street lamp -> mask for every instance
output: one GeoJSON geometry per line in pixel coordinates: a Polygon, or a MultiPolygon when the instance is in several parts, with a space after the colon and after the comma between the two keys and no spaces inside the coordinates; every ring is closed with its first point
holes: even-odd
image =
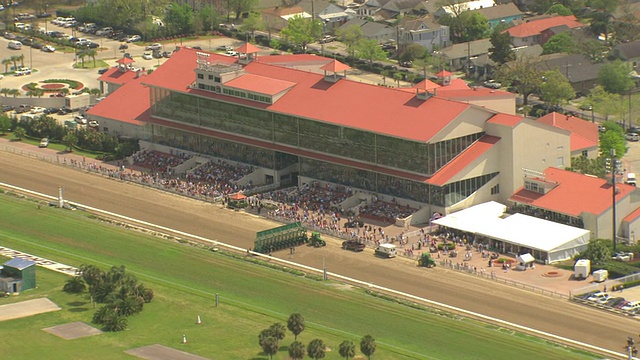
{"type": "Polygon", "coordinates": [[[325,54],[325,46],[326,38],[325,40],[326,25],[329,21],[328,19],[324,19],[323,21],[322,19],[322,37],[320,41],[321,45],[321,54],[324,58],[325,54]]]}
{"type": "MultiPolygon", "coordinates": [[[[45,27],[45,33],[47,33],[48,32],[47,27],[47,17],[44,17],[45,27]]],[[[44,6],[45,9],[44,14],[46,15],[47,13],[48,3],[45,3],[44,6]]]]}
{"type": "MultiPolygon", "coordinates": [[[[30,52],[29,50],[30,58],[29,57],[30,62],[30,68],[33,72],[33,64],[32,59],[33,61],[32,55],[32,51],[33,47],[31,45],[29,48],[30,52]]],[[[31,44],[33,44],[33,38],[31,38],[31,44]]]]}

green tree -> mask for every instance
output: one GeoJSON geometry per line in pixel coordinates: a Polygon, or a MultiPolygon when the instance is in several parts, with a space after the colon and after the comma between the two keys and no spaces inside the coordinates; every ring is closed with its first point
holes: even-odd
{"type": "Polygon", "coordinates": [[[72,132],[68,132],[63,138],[62,141],[66,146],[66,150],[70,152],[74,152],[73,151],[74,146],[77,144],[78,139],[76,135],[72,132]]]}
{"type": "Polygon", "coordinates": [[[97,51],[94,49],[86,49],[84,51],[87,57],[90,57],[93,61],[93,66],[95,69],[96,65],[96,59],[97,51]]]}
{"type": "Polygon", "coordinates": [[[17,126],[14,131],[14,136],[18,139],[16,140],[21,140],[26,136],[26,132],[24,128],[20,126],[17,126]]]}
{"type": "Polygon", "coordinates": [[[305,321],[303,316],[299,313],[292,313],[288,319],[287,323],[287,327],[294,335],[295,340],[297,340],[297,336],[304,331],[305,327],[305,321]]]}
{"type": "Polygon", "coordinates": [[[593,107],[594,112],[598,113],[605,117],[605,119],[608,119],[610,115],[616,111],[616,100],[614,95],[607,92],[602,86],[598,85],[590,90],[587,100],[593,107]]]}
{"type": "Polygon", "coordinates": [[[8,72],[8,66],[12,64],[13,62],[10,58],[6,58],[2,60],[2,65],[6,66],[5,67],[5,71],[4,74],[7,74],[8,72]]]}
{"type": "Polygon", "coordinates": [[[232,10],[235,14],[235,20],[238,21],[243,14],[252,12],[258,4],[258,0],[228,0],[227,3],[229,8],[227,10],[229,14],[232,10]]]}
{"type": "Polygon", "coordinates": [[[596,39],[586,39],[578,42],[578,47],[580,52],[586,56],[592,61],[597,62],[601,62],[604,60],[607,49],[606,45],[600,41],[596,39]]]}
{"type": "Polygon", "coordinates": [[[361,28],[355,24],[344,29],[340,28],[336,31],[336,35],[341,42],[347,47],[347,51],[350,56],[354,57],[358,47],[359,42],[363,39],[363,33],[361,28]]]}
{"type": "Polygon", "coordinates": [[[270,329],[265,329],[260,333],[259,338],[259,344],[263,350],[264,353],[272,360],[272,356],[276,354],[278,350],[278,341],[270,329]]]}
{"type": "Polygon", "coordinates": [[[619,3],[619,0],[591,0],[589,6],[591,13],[589,16],[591,19],[591,24],[590,26],[593,33],[598,34],[605,34],[605,42],[609,43],[609,35],[611,32],[612,24],[612,20],[619,3]]]}
{"type": "Polygon", "coordinates": [[[0,94],[2,94],[6,97],[8,97],[9,94],[11,89],[7,88],[3,88],[0,90],[0,94]]]}
{"type": "Polygon", "coordinates": [[[339,354],[346,360],[348,360],[354,357],[355,355],[356,350],[355,345],[352,341],[346,340],[339,345],[339,354]]]}
{"type": "Polygon", "coordinates": [[[278,342],[283,340],[284,339],[286,334],[286,330],[285,326],[281,323],[279,322],[275,322],[269,329],[271,333],[278,341],[278,342]]]}
{"type": "Polygon", "coordinates": [[[462,24],[463,30],[461,38],[461,42],[465,42],[477,40],[485,38],[489,32],[490,28],[488,19],[485,16],[478,12],[464,11],[459,17],[462,24]]]}
{"type": "Polygon", "coordinates": [[[214,28],[219,22],[219,14],[213,6],[206,4],[196,13],[195,18],[195,22],[199,23],[200,28],[205,31],[210,31],[214,30],[214,28]]]}
{"type": "Polygon", "coordinates": [[[89,90],[89,94],[92,95],[97,96],[101,94],[102,93],[100,89],[98,88],[92,88],[89,90]]]}
{"type": "Polygon", "coordinates": [[[281,31],[281,35],[285,37],[290,43],[301,47],[302,51],[306,54],[307,45],[316,41],[322,36],[322,24],[320,20],[302,17],[301,15],[297,15],[288,20],[287,26],[281,31]]]}
{"type": "Polygon", "coordinates": [[[304,358],[305,354],[306,353],[304,344],[298,341],[294,341],[293,343],[289,345],[288,350],[289,357],[293,360],[301,360],[304,358]]]}
{"type": "Polygon", "coordinates": [[[544,72],[544,80],[540,86],[540,97],[551,106],[556,106],[567,103],[571,99],[575,98],[575,92],[568,80],[558,69],[544,72]]]}
{"type": "Polygon", "coordinates": [[[375,353],[377,344],[376,343],[375,339],[371,336],[369,335],[365,335],[361,340],[360,345],[360,349],[363,354],[370,360],[372,355],[375,353]]]}
{"type": "Polygon", "coordinates": [[[585,251],[581,255],[581,257],[586,258],[590,260],[592,264],[597,265],[605,264],[611,257],[611,254],[609,249],[603,240],[597,239],[589,242],[585,251]]]}
{"type": "Polygon", "coordinates": [[[564,4],[557,3],[553,5],[546,11],[546,13],[551,14],[556,14],[562,16],[568,16],[573,14],[571,10],[563,5],[564,4]]]}
{"type": "Polygon", "coordinates": [[[69,94],[70,92],[71,91],[67,88],[64,88],[59,91],[62,95],[64,95],[65,96],[69,94]]]}
{"type": "Polygon", "coordinates": [[[10,57],[10,60],[13,64],[13,71],[17,70],[17,63],[19,60],[20,62],[19,57],[14,55],[10,57]]]}
{"type": "Polygon", "coordinates": [[[399,72],[394,72],[393,75],[394,80],[396,80],[397,86],[398,87],[400,87],[400,79],[401,81],[403,77],[401,73],[399,72]]]}
{"type": "Polygon", "coordinates": [[[8,94],[13,96],[14,98],[21,94],[20,90],[16,89],[10,89],[9,93],[8,94]]]}
{"type": "Polygon", "coordinates": [[[399,60],[404,61],[412,61],[419,58],[423,58],[427,56],[427,49],[423,46],[414,42],[413,44],[408,45],[400,55],[399,60]]]}
{"type": "Polygon", "coordinates": [[[379,46],[376,40],[372,39],[363,39],[360,43],[356,52],[358,57],[368,60],[371,65],[374,61],[385,60],[387,57],[386,52],[379,46]]]}
{"type": "Polygon", "coordinates": [[[16,56],[17,60],[21,62],[21,67],[24,67],[24,61],[25,57],[24,54],[20,54],[16,56]]]}
{"type": "Polygon", "coordinates": [[[605,154],[610,154],[611,149],[614,149],[617,158],[621,158],[627,151],[626,142],[625,136],[623,128],[616,123],[611,121],[608,121],[602,124],[608,130],[605,132],[600,134],[599,144],[600,146],[600,153],[605,154]]]}
{"type": "Polygon", "coordinates": [[[552,36],[543,46],[543,54],[564,53],[572,54],[577,52],[578,48],[577,44],[569,32],[563,32],[552,36]]]}
{"type": "Polygon", "coordinates": [[[106,317],[103,323],[105,331],[112,332],[116,332],[126,330],[128,325],[127,318],[121,315],[114,311],[106,317]]]}
{"type": "Polygon", "coordinates": [[[84,60],[87,55],[88,54],[84,51],[79,51],[81,52],[77,53],[77,57],[81,60],[81,67],[84,68],[84,60]]]}
{"type": "Polygon", "coordinates": [[[528,97],[539,89],[542,82],[543,72],[538,69],[533,58],[524,56],[497,68],[496,77],[502,84],[507,84],[513,86],[517,92],[523,97],[523,104],[528,106],[528,97]]]}
{"type": "Polygon", "coordinates": [[[492,45],[489,49],[489,55],[490,59],[496,63],[501,65],[514,60],[516,58],[515,54],[512,50],[511,39],[509,33],[505,32],[495,31],[491,33],[490,41],[492,45]]]}
{"type": "Polygon", "coordinates": [[[572,158],[571,163],[571,167],[568,167],[567,170],[580,173],[585,174],[596,176],[600,178],[605,178],[605,162],[604,157],[601,156],[595,159],[590,159],[584,156],[578,156],[572,158]]]}
{"type": "Polygon", "coordinates": [[[86,289],[86,285],[84,281],[81,276],[75,276],[66,281],[64,286],[63,287],[63,291],[69,293],[73,293],[75,294],[84,292],[86,289]]]}
{"type": "Polygon", "coordinates": [[[7,131],[9,131],[11,127],[11,119],[7,116],[4,114],[0,114],[0,131],[3,136],[6,135],[7,131]]]}
{"type": "Polygon", "coordinates": [[[170,34],[192,34],[194,31],[194,16],[192,8],[187,3],[180,5],[174,2],[171,7],[167,11],[164,19],[165,25],[170,34]]]}
{"type": "Polygon", "coordinates": [[[307,352],[308,356],[316,360],[324,358],[326,355],[326,346],[323,340],[319,339],[314,339],[308,344],[307,348],[307,352]]]}
{"type": "Polygon", "coordinates": [[[604,64],[601,68],[598,74],[598,84],[602,85],[607,92],[619,94],[625,93],[627,91],[633,86],[633,81],[629,74],[631,70],[628,64],[618,59],[611,63],[604,64]]]}
{"type": "Polygon", "coordinates": [[[261,30],[265,27],[260,13],[250,13],[248,17],[244,19],[240,29],[245,32],[249,33],[252,39],[255,37],[255,31],[261,30]]]}

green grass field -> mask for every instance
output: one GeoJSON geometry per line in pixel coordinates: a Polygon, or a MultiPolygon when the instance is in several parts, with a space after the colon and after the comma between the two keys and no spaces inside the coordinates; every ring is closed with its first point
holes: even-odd
{"type": "MultiPolygon", "coordinates": [[[[379,342],[373,359],[504,359],[521,358],[552,359],[591,359],[596,357],[586,353],[551,344],[546,341],[449,314],[404,306],[368,295],[362,290],[334,282],[320,282],[272,269],[227,255],[150,236],[104,223],[84,213],[48,208],[38,209],[32,201],[0,195],[0,245],[76,266],[86,262],[105,267],[123,264],[156,293],[156,297],[140,314],[129,319],[129,330],[74,340],[62,340],[40,329],[74,321],[90,322],[93,310],[86,296],[69,295],[60,291],[66,276],[38,268],[38,288],[8,299],[0,299],[0,304],[45,296],[64,308],[60,311],[0,323],[1,354],[4,359],[131,359],[123,350],[157,343],[214,359],[266,359],[257,342],[259,331],[278,321],[285,323],[289,313],[300,312],[306,318],[307,328],[298,338],[305,344],[315,338],[322,338],[329,348],[326,359],[341,359],[336,348],[345,338],[357,344],[363,335],[370,334],[379,342]],[[215,308],[214,293],[220,293],[221,307],[215,308]],[[183,334],[187,335],[189,344],[180,344],[183,334]],[[199,314],[204,324],[195,324],[199,314]]],[[[288,332],[275,359],[288,359],[286,348],[294,339],[288,332]]]]}

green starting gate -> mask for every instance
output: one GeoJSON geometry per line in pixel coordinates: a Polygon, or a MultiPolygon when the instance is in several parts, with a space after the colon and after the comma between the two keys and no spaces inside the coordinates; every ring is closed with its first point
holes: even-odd
{"type": "Polygon", "coordinates": [[[299,221],[294,223],[258,232],[257,233],[254,247],[254,251],[266,254],[271,253],[269,252],[290,248],[304,244],[308,241],[307,231],[299,221]]]}

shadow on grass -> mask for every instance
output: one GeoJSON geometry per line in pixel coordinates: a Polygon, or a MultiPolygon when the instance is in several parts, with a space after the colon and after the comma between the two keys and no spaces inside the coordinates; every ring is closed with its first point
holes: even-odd
{"type": "Polygon", "coordinates": [[[68,306],[77,307],[82,306],[86,304],[87,304],[87,302],[79,301],[74,301],[76,302],[71,302],[67,304],[68,306]]]}
{"type": "Polygon", "coordinates": [[[73,308],[69,309],[69,312],[77,313],[82,312],[89,311],[89,309],[88,308],[78,307],[77,308],[73,308]]]}

